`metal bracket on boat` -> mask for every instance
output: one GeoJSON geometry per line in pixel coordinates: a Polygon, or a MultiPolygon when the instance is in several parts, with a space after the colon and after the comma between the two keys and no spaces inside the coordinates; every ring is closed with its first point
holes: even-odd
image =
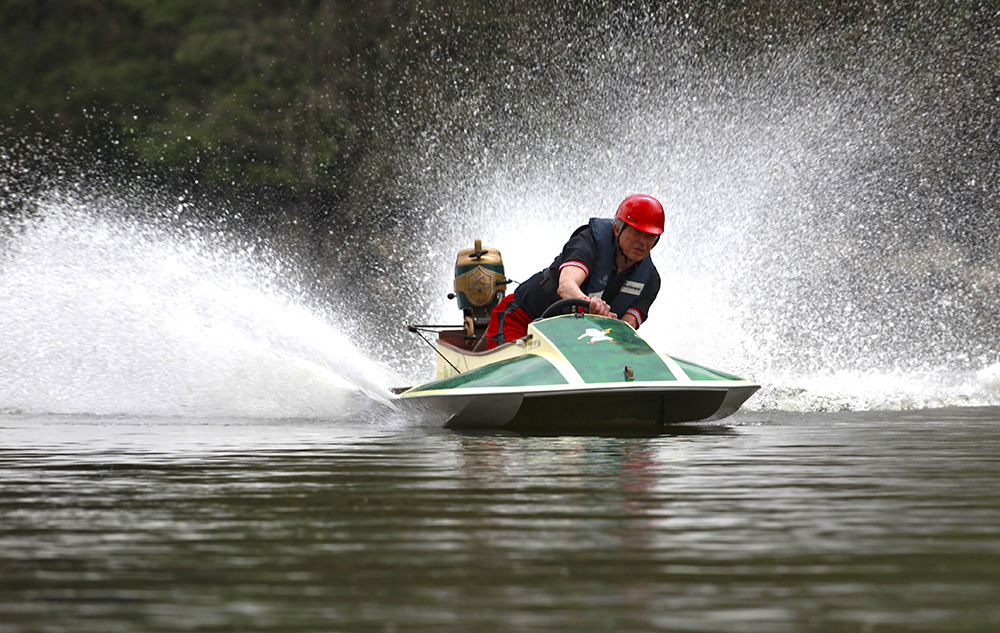
{"type": "Polygon", "coordinates": [[[632,366],[626,365],[624,368],[624,376],[626,381],[630,382],[634,380],[634,371],[632,366]]]}
{"type": "Polygon", "coordinates": [[[424,336],[421,330],[424,329],[428,329],[436,327],[443,327],[441,326],[423,326],[407,325],[408,331],[418,334],[443,360],[454,369],[457,374],[461,374],[462,372],[442,354],[436,346],[424,336]]]}

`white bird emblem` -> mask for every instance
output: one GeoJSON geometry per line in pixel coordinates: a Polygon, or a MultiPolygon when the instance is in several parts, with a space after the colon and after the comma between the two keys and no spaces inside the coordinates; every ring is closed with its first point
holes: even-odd
{"type": "Polygon", "coordinates": [[[596,328],[589,328],[584,331],[584,333],[578,337],[578,341],[589,336],[591,340],[587,343],[590,344],[601,341],[606,341],[615,342],[614,339],[606,334],[612,330],[610,329],[600,330],[596,328]]]}

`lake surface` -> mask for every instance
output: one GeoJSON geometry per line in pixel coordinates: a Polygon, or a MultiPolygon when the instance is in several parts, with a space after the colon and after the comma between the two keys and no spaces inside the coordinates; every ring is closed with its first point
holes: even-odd
{"type": "Polygon", "coordinates": [[[543,437],[462,434],[372,414],[338,421],[0,415],[0,632],[323,631],[988,631],[1000,628],[1000,407],[866,413],[741,413],[722,422],[691,426],[687,432],[649,438],[543,437]]]}

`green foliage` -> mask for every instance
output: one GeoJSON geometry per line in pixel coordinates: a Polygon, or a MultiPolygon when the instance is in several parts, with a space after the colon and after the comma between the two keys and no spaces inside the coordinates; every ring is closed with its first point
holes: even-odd
{"type": "Polygon", "coordinates": [[[8,70],[0,78],[0,116],[10,123],[5,135],[16,135],[34,131],[84,131],[99,121],[142,160],[183,168],[209,179],[303,187],[330,186],[328,168],[349,128],[338,93],[344,52],[341,8],[337,2],[313,2],[292,6],[282,2],[245,3],[226,0],[120,0],[102,3],[59,1],[26,2],[15,0],[0,7],[0,34],[7,43],[0,52],[0,65],[8,70]]]}
{"type": "MultiPolygon", "coordinates": [[[[651,20],[659,22],[664,46],[677,45],[694,54],[739,54],[832,30],[844,32],[846,42],[862,41],[881,29],[888,46],[941,27],[980,34],[983,61],[967,72],[982,72],[985,98],[992,100],[1000,74],[1000,46],[996,45],[997,13],[979,0],[958,0],[942,10],[932,1],[866,3],[859,0],[747,0],[729,3],[558,0],[544,6],[524,0],[310,0],[296,3],[268,0],[4,0],[0,12],[0,141],[40,134],[59,139],[70,132],[101,150],[123,148],[132,158],[208,181],[276,186],[302,192],[355,189],[360,173],[376,174],[383,166],[365,156],[392,154],[399,119],[416,128],[447,108],[515,117],[503,107],[510,94],[586,80],[618,38],[629,38],[651,20]],[[505,80],[504,68],[526,69],[520,81],[505,80]]],[[[543,101],[571,104],[580,96],[570,90],[543,101]]],[[[566,113],[551,109],[553,124],[577,125],[566,113]]]]}

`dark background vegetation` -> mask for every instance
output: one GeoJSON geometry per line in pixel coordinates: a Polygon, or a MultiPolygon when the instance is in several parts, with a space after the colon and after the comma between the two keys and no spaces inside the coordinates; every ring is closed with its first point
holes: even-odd
{"type": "MultiPolygon", "coordinates": [[[[68,146],[91,162],[118,159],[222,190],[250,188],[297,203],[311,222],[322,222],[327,212],[370,203],[364,196],[385,174],[378,159],[397,149],[398,118],[419,126],[420,116],[462,98],[465,86],[488,83],[495,68],[553,66],[534,73],[538,80],[551,82],[557,73],[575,73],[601,43],[641,35],[642,23],[656,20],[663,47],[701,48],[717,56],[776,47],[838,31],[846,48],[878,34],[891,44],[945,29],[965,42],[955,55],[978,49],[979,59],[961,59],[965,72],[977,76],[984,92],[955,103],[955,117],[968,119],[978,133],[984,128],[979,118],[994,113],[982,105],[1000,99],[1000,5],[994,1],[872,3],[860,0],[800,0],[715,3],[625,1],[532,3],[513,0],[378,0],[371,2],[328,0],[301,2],[214,0],[5,0],[0,6],[0,142],[10,152],[25,138],[68,146]],[[566,33],[591,33],[572,50],[566,49],[566,33]]],[[[927,76],[928,88],[941,79],[927,76]]]]}

